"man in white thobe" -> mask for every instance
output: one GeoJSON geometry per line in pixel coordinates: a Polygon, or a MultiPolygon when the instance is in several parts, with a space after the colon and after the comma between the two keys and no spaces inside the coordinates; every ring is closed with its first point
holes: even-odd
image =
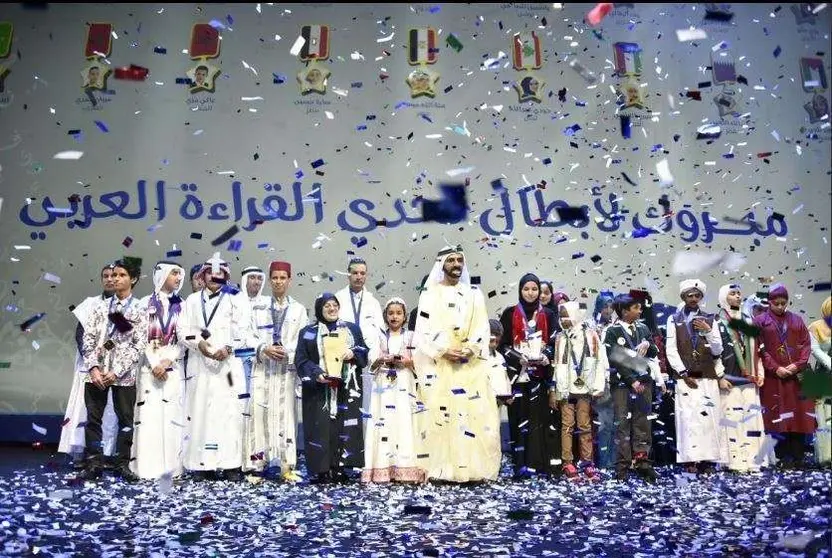
{"type": "Polygon", "coordinates": [[[205,279],[205,288],[188,296],[180,321],[181,325],[180,340],[189,350],[189,372],[192,376],[189,398],[188,419],[188,443],[184,463],[185,468],[204,478],[211,478],[218,470],[224,470],[229,480],[241,480],[243,415],[247,396],[242,361],[234,355],[235,351],[253,348],[256,344],[251,327],[251,311],[247,295],[236,291],[229,286],[230,268],[217,254],[205,263],[200,273],[205,279]]]}

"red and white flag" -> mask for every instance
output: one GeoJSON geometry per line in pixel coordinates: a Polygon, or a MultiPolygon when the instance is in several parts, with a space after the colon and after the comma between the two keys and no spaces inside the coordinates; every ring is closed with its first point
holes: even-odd
{"type": "Polygon", "coordinates": [[[513,46],[512,50],[513,56],[513,65],[516,70],[538,69],[542,67],[542,53],[539,39],[535,32],[516,33],[513,38],[513,46]]]}
{"type": "Polygon", "coordinates": [[[308,25],[302,27],[301,34],[305,41],[303,46],[299,55],[300,59],[305,61],[310,60],[326,60],[329,56],[329,27],[325,25],[308,25]]]}

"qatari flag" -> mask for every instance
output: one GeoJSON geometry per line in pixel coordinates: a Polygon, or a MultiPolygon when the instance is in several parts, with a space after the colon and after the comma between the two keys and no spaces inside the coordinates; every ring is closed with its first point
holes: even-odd
{"type": "Polygon", "coordinates": [[[424,62],[429,63],[434,63],[438,58],[438,49],[436,45],[436,31],[432,28],[421,28],[419,29],[411,29],[409,33],[409,48],[408,55],[410,64],[418,64],[424,62]]]}
{"type": "Polygon", "coordinates": [[[329,30],[328,26],[314,25],[302,26],[301,35],[305,41],[300,53],[301,60],[327,59],[329,56],[329,30]]]}

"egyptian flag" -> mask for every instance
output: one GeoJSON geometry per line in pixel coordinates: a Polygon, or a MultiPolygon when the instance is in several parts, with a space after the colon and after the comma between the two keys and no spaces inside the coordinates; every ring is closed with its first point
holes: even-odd
{"type": "Polygon", "coordinates": [[[328,26],[322,25],[308,25],[302,27],[301,34],[305,41],[300,53],[300,60],[313,60],[317,59],[324,60],[329,57],[329,30],[328,26]]]}
{"type": "Polygon", "coordinates": [[[436,45],[436,31],[432,28],[420,28],[418,29],[411,29],[409,33],[409,39],[408,62],[412,65],[419,64],[424,62],[431,64],[437,61],[438,57],[438,49],[436,45]]]}
{"type": "Polygon", "coordinates": [[[542,55],[539,38],[534,31],[515,34],[513,38],[513,48],[512,48],[514,68],[518,70],[529,69],[539,69],[542,65],[542,55]]]}

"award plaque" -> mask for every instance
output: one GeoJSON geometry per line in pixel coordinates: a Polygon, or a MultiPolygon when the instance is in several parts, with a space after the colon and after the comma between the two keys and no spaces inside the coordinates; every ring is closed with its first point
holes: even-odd
{"type": "Polygon", "coordinates": [[[342,377],[342,372],[344,365],[342,357],[348,348],[346,342],[346,332],[342,330],[330,333],[322,339],[326,375],[329,379],[341,381],[342,377]]]}

